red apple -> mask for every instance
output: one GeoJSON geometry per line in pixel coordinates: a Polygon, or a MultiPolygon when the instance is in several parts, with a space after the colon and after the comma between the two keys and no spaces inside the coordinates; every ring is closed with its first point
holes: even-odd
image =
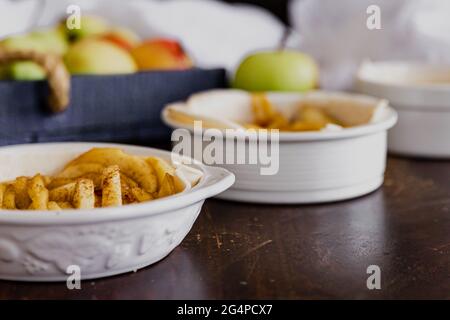
{"type": "Polygon", "coordinates": [[[145,41],[133,49],[131,52],[140,70],[171,69],[186,69],[192,67],[193,64],[191,59],[187,55],[180,44],[176,41],[168,39],[154,39],[145,41]]]}
{"type": "Polygon", "coordinates": [[[131,51],[139,42],[139,37],[130,30],[123,28],[117,28],[107,32],[100,37],[104,40],[105,40],[109,41],[119,46],[128,51],[131,51]]]}

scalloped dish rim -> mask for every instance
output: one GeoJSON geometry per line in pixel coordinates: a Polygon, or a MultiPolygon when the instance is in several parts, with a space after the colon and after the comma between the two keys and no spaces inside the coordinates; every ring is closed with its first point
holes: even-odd
{"type": "MultiPolygon", "coordinates": [[[[23,210],[0,210],[0,224],[22,224],[30,225],[53,224],[57,225],[64,224],[78,224],[94,222],[100,222],[131,219],[146,216],[161,214],[166,212],[183,208],[216,195],[226,190],[233,184],[235,179],[234,174],[223,168],[204,165],[194,159],[190,159],[195,167],[204,173],[198,184],[190,189],[164,198],[136,204],[131,204],[120,207],[99,208],[83,210],[76,209],[59,211],[23,210]]],[[[149,155],[169,155],[170,151],[162,150],[149,147],[123,144],[109,143],[83,142],[58,142],[54,143],[39,143],[15,145],[0,147],[0,156],[3,151],[8,150],[43,147],[50,148],[54,147],[59,148],[66,148],[70,145],[89,148],[98,147],[107,147],[124,148],[124,151],[132,153],[132,149],[137,150],[148,151],[149,155]]]]}

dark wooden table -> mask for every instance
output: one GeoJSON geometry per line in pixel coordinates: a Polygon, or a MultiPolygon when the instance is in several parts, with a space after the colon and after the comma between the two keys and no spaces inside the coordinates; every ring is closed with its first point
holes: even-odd
{"type": "Polygon", "coordinates": [[[208,199],[199,218],[183,243],[163,261],[134,273],[93,281],[82,282],[82,289],[69,291],[64,284],[43,284],[0,282],[0,299],[82,298],[87,299],[239,299],[270,298],[309,299],[334,298],[445,298],[450,299],[450,162],[390,158],[384,186],[371,194],[354,200],[320,205],[296,206],[254,205],[208,199]],[[381,290],[368,290],[366,286],[368,265],[378,265],[381,269],[381,290]]]}

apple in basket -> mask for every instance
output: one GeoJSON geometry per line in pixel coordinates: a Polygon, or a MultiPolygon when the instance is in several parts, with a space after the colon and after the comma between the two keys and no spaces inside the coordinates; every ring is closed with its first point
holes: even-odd
{"type": "Polygon", "coordinates": [[[131,56],[127,51],[116,45],[108,41],[95,38],[88,38],[79,41],[72,45],[64,58],[64,61],[71,74],[117,74],[132,73],[137,70],[136,64],[131,56]]]}
{"type": "MultiPolygon", "coordinates": [[[[0,41],[0,48],[12,50],[31,50],[43,53],[51,53],[59,55],[63,55],[68,50],[68,44],[62,32],[56,29],[49,29],[36,31],[23,35],[16,35],[8,37],[0,41]]],[[[22,61],[0,66],[0,79],[25,80],[40,80],[45,78],[45,71],[40,66],[33,62],[29,61],[22,61]]]]}
{"type": "Polygon", "coordinates": [[[66,19],[63,19],[60,23],[58,28],[64,33],[66,37],[69,41],[74,42],[86,38],[91,37],[100,36],[106,33],[110,30],[110,26],[106,20],[100,17],[92,15],[82,15],[80,18],[80,23],[79,28],[68,28],[66,19]]]}
{"type": "Polygon", "coordinates": [[[139,70],[153,70],[157,69],[161,70],[166,69],[186,69],[191,68],[193,64],[192,61],[183,49],[179,42],[168,39],[155,39],[151,40],[145,41],[143,43],[133,49],[131,52],[138,66],[139,70]]]}
{"type": "Polygon", "coordinates": [[[139,37],[132,31],[126,28],[120,27],[113,29],[100,37],[103,39],[109,41],[130,52],[134,47],[138,45],[140,41],[139,37]]]}

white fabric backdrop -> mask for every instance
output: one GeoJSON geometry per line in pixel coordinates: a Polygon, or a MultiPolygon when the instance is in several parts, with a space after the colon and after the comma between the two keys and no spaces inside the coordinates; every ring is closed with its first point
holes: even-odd
{"type": "Polygon", "coordinates": [[[358,66],[364,59],[381,60],[396,60],[401,59],[427,61],[437,63],[450,63],[450,1],[445,0],[299,0],[293,0],[290,6],[290,18],[294,27],[301,36],[300,48],[312,54],[320,62],[321,70],[321,83],[324,88],[345,89],[351,87],[354,73],[358,66]],[[374,4],[379,6],[381,10],[381,30],[370,30],[365,26],[368,15],[366,11],[367,7],[374,4]]]}

